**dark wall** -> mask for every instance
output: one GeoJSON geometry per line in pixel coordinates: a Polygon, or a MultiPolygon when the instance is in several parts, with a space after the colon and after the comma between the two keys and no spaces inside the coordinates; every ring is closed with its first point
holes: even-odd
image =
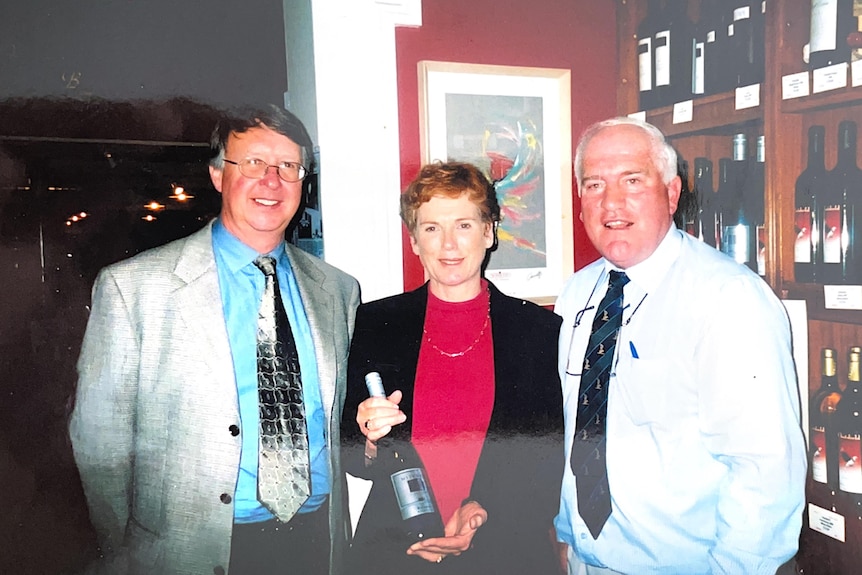
{"type": "Polygon", "coordinates": [[[216,104],[283,103],[283,92],[287,89],[283,13],[281,0],[97,0],[6,0],[0,8],[0,99],[11,97],[97,97],[120,100],[169,98],[179,96],[216,104]]]}

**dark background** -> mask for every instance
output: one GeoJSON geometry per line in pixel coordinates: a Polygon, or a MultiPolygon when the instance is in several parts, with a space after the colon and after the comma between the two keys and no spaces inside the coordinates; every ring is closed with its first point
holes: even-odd
{"type": "Polygon", "coordinates": [[[4,495],[0,524],[0,573],[48,575],[75,571],[96,555],[96,546],[67,436],[68,413],[75,383],[75,365],[87,317],[91,284],[100,267],[197,230],[219,210],[220,198],[211,186],[207,171],[208,139],[220,108],[241,104],[283,104],[287,83],[282,2],[278,0],[179,0],[3,0],[0,10],[0,481],[4,495]],[[194,197],[183,202],[170,197],[178,184],[194,197]],[[165,207],[154,212],[144,206],[153,200],[165,207]],[[82,212],[88,215],[76,222],[69,218],[82,212]]]}

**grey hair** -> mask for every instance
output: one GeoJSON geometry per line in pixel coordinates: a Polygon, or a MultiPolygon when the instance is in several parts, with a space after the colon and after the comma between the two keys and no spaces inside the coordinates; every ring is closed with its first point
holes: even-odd
{"type": "Polygon", "coordinates": [[[579,186],[583,177],[583,156],[590,141],[603,129],[621,125],[633,126],[644,131],[652,143],[652,159],[662,178],[663,183],[667,185],[677,176],[677,152],[667,141],[663,133],[655,126],[646,122],[628,117],[616,117],[592,124],[583,133],[577,145],[575,159],[575,170],[576,180],[579,186]]]}

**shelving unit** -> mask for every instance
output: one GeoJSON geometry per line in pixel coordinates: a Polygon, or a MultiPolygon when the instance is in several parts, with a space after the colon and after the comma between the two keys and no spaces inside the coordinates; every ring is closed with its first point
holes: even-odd
{"type": "MultiPolygon", "coordinates": [[[[843,385],[846,380],[846,350],[853,345],[862,345],[862,310],[835,310],[825,308],[823,284],[796,283],[794,276],[795,208],[794,188],[796,179],[806,164],[808,127],[817,124],[826,127],[826,169],[835,166],[838,123],[842,120],[853,119],[859,124],[859,139],[862,144],[862,87],[849,87],[787,100],[782,100],[782,76],[808,70],[801,56],[809,35],[810,0],[768,0],[765,36],[766,75],[760,89],[760,106],[736,111],[734,91],[693,99],[692,121],[674,125],[672,105],[646,111],[646,120],[660,128],[689,163],[698,155],[714,159],[731,156],[732,134],[743,132],[752,143],[757,135],[764,134],[766,143],[765,206],[766,210],[765,226],[768,236],[765,280],[781,298],[806,300],[808,311],[809,387],[814,390],[820,383],[820,348],[833,347],[840,351],[839,375],[843,385]]],[[[618,70],[617,105],[620,116],[638,112],[638,88],[636,27],[646,13],[646,2],[639,0],[617,0],[618,70]]],[[[697,22],[700,9],[700,0],[691,0],[688,15],[697,22]]],[[[822,549],[805,549],[805,545],[818,545],[804,540],[800,553],[822,554],[822,549]]],[[[833,558],[835,566],[831,572],[841,575],[840,558],[833,558]]],[[[714,169],[715,186],[719,171],[714,169]]]]}

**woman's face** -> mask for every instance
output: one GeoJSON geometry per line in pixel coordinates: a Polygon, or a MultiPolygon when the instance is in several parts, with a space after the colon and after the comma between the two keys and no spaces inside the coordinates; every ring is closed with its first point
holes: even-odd
{"type": "Polygon", "coordinates": [[[420,259],[433,294],[444,301],[466,301],[476,296],[481,288],[481,267],[487,249],[494,245],[491,224],[482,221],[479,207],[468,199],[466,193],[456,198],[434,196],[427,202],[421,204],[416,213],[416,228],[410,238],[413,251],[420,259]]]}

